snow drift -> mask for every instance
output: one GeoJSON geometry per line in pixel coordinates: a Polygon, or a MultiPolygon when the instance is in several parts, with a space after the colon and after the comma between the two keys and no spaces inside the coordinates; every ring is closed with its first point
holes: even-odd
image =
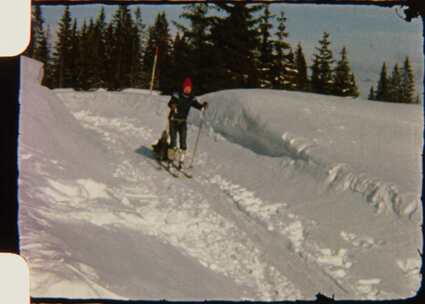
{"type": "MultiPolygon", "coordinates": [[[[210,102],[195,164],[194,179],[174,178],[158,169],[149,148],[167,125],[167,97],[140,90],[78,92],[71,89],[50,90],[40,85],[42,64],[23,56],[19,159],[20,177],[19,182],[21,251],[31,268],[31,296],[134,299],[249,299],[262,300],[311,299],[319,292],[341,299],[388,299],[413,296],[420,284],[420,257],[416,250],[421,247],[420,160],[422,125],[422,109],[415,105],[389,104],[295,92],[264,90],[234,90],[211,93],[199,98],[210,102]]],[[[200,113],[193,109],[189,123],[189,161],[199,125],[200,113]]]]}
{"type": "Polygon", "coordinates": [[[201,99],[210,101],[211,106],[207,115],[207,121],[214,131],[231,140],[257,153],[275,157],[283,157],[293,161],[301,160],[306,162],[307,166],[315,167],[316,174],[332,188],[357,192],[365,196],[368,202],[379,210],[388,208],[400,215],[412,216],[419,206],[419,196],[421,185],[422,110],[418,105],[391,104],[380,102],[371,102],[359,99],[343,98],[304,93],[270,90],[231,90],[206,95],[201,99]]]}

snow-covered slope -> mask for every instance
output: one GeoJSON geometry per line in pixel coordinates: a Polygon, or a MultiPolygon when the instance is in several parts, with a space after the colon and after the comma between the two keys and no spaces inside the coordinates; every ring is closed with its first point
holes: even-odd
{"type": "MultiPolygon", "coordinates": [[[[125,298],[140,299],[311,299],[319,292],[342,299],[393,298],[413,296],[420,284],[418,248],[422,248],[420,190],[420,153],[422,145],[422,111],[420,106],[378,103],[295,92],[263,90],[237,90],[217,92],[200,97],[211,105],[206,113],[192,180],[181,177],[177,179],[158,167],[149,149],[165,127],[168,97],[148,94],[143,90],[79,92],[71,90],[49,90],[39,85],[41,64],[23,57],[20,153],[20,225],[22,254],[31,266],[32,296],[125,298]]],[[[193,147],[199,124],[199,111],[191,112],[189,131],[189,148],[193,147]]]]}
{"type": "Polygon", "coordinates": [[[202,97],[211,101],[212,106],[208,112],[208,121],[213,129],[227,138],[259,154],[291,160],[305,161],[310,169],[315,170],[318,178],[333,186],[358,192],[372,199],[373,193],[379,192],[386,196],[385,207],[390,207],[400,215],[414,212],[420,190],[420,175],[422,135],[422,111],[420,106],[412,105],[392,104],[340,98],[295,92],[286,92],[271,90],[232,90],[212,94],[202,97]]]}

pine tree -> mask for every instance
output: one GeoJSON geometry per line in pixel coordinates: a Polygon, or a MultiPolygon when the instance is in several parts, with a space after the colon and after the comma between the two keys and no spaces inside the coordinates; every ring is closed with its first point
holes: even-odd
{"type": "Polygon", "coordinates": [[[40,36],[36,47],[33,52],[33,58],[40,61],[44,63],[44,65],[48,65],[50,60],[50,50],[49,37],[48,30],[45,30],[40,36]]]}
{"type": "Polygon", "coordinates": [[[360,93],[356,82],[355,76],[352,72],[351,76],[350,89],[349,96],[355,97],[359,97],[360,93]]]}
{"type": "Polygon", "coordinates": [[[71,16],[69,6],[67,5],[64,10],[64,12],[59,22],[59,26],[57,36],[57,40],[55,46],[53,55],[52,70],[52,78],[54,82],[51,87],[71,87],[72,83],[72,70],[70,64],[69,58],[71,58],[71,50],[72,46],[71,35],[72,30],[71,25],[71,16]]]}
{"type": "Polygon", "coordinates": [[[44,64],[44,76],[42,81],[42,85],[50,88],[51,86],[51,56],[50,35],[50,29],[48,25],[40,42],[38,50],[38,56],[44,64]]]}
{"type": "Polygon", "coordinates": [[[134,58],[133,54],[136,42],[135,41],[134,29],[135,27],[130,11],[127,5],[119,5],[113,17],[112,23],[113,25],[113,37],[114,35],[113,44],[111,47],[110,62],[112,65],[112,69],[115,73],[111,85],[113,89],[120,89],[131,86],[132,78],[132,65],[134,62],[134,58]]]}
{"type": "Polygon", "coordinates": [[[138,7],[134,13],[135,19],[134,26],[132,34],[133,35],[132,44],[132,69],[131,86],[138,88],[147,87],[149,84],[144,82],[145,77],[143,74],[143,56],[142,56],[144,48],[146,32],[145,31],[146,26],[143,22],[140,8],[138,7]]]}
{"type": "Polygon", "coordinates": [[[369,92],[368,100],[376,100],[376,95],[375,90],[373,85],[372,85],[369,92]]]}
{"type": "Polygon", "coordinates": [[[312,69],[312,90],[317,93],[322,94],[331,94],[334,86],[332,74],[332,65],[334,62],[332,52],[330,48],[330,44],[331,44],[329,39],[330,35],[326,32],[324,32],[322,40],[319,40],[319,47],[316,48],[317,53],[314,56],[313,64],[312,69]]]}
{"type": "Polygon", "coordinates": [[[381,69],[380,78],[378,82],[376,94],[376,100],[379,101],[389,101],[389,81],[387,73],[387,67],[385,62],[384,62],[381,69]]]}
{"type": "Polygon", "coordinates": [[[243,2],[228,3],[218,2],[214,4],[220,11],[226,14],[224,17],[216,17],[213,21],[211,32],[214,52],[213,56],[214,67],[212,71],[212,76],[215,81],[214,86],[221,89],[240,88],[251,88],[258,87],[259,82],[258,61],[259,38],[257,29],[258,19],[254,18],[253,14],[261,9],[261,6],[250,6],[243,2]]]}
{"type": "MultiPolygon", "coordinates": [[[[180,67],[176,67],[176,69],[183,69],[184,72],[181,77],[191,76],[196,84],[194,87],[194,94],[200,94],[208,92],[213,80],[210,76],[211,71],[214,67],[211,61],[214,57],[212,50],[212,45],[210,33],[209,33],[211,25],[211,18],[207,16],[209,11],[209,6],[205,3],[186,5],[180,18],[186,19],[189,23],[189,28],[177,23],[176,24],[177,28],[182,32],[181,41],[186,43],[188,50],[187,58],[185,59],[184,64],[180,64],[180,67]]],[[[182,79],[177,79],[176,85],[180,87],[182,79]]]]}
{"type": "Polygon", "coordinates": [[[287,19],[283,10],[277,18],[278,24],[277,33],[276,31],[277,40],[274,41],[274,55],[273,78],[273,88],[280,89],[295,89],[296,87],[297,75],[298,73],[293,52],[291,47],[287,39],[289,35],[286,29],[286,23],[287,19]]]}
{"type": "Polygon", "coordinates": [[[400,100],[404,103],[414,103],[416,102],[414,98],[415,92],[415,81],[414,76],[410,62],[409,58],[407,57],[406,57],[403,68],[402,83],[402,100],[400,100]]]}
{"type": "Polygon", "coordinates": [[[296,89],[302,91],[307,91],[309,86],[309,81],[308,76],[306,59],[305,58],[301,44],[299,43],[297,46],[296,54],[295,58],[297,74],[296,79],[296,89]]]}
{"type": "Polygon", "coordinates": [[[90,88],[102,88],[107,86],[107,73],[108,73],[106,61],[106,29],[107,25],[105,21],[105,12],[103,7],[102,7],[95,21],[91,21],[89,26],[87,35],[88,41],[85,43],[90,45],[90,55],[91,61],[90,66],[92,71],[91,73],[89,82],[90,88]]]}
{"type": "Polygon", "coordinates": [[[389,93],[389,97],[388,101],[393,102],[402,102],[403,98],[403,97],[402,77],[399,66],[400,65],[396,64],[395,65],[389,82],[390,84],[388,92],[389,93]]]}
{"type": "Polygon", "coordinates": [[[103,78],[107,89],[111,90],[115,89],[115,78],[114,74],[115,62],[114,54],[115,42],[114,29],[111,21],[106,27],[105,36],[105,74],[103,78]]]}
{"type": "MultiPolygon", "coordinates": [[[[185,77],[191,76],[193,75],[188,75],[188,63],[191,60],[190,55],[190,51],[188,43],[186,38],[183,33],[182,37],[179,32],[177,33],[174,40],[172,50],[172,66],[170,67],[174,76],[173,81],[173,87],[176,91],[180,88],[183,81],[185,77]]],[[[199,88],[197,88],[197,92],[199,92],[199,88]]],[[[196,76],[193,76],[197,81],[196,76]]]]}
{"type": "Polygon", "coordinates": [[[341,58],[338,62],[336,67],[334,71],[333,82],[333,94],[340,96],[353,96],[358,97],[358,91],[354,76],[351,70],[348,59],[346,47],[343,47],[341,54],[341,58]]]}
{"type": "Polygon", "coordinates": [[[48,80],[50,72],[50,57],[49,30],[44,28],[44,20],[42,10],[40,5],[33,5],[32,16],[31,38],[29,46],[23,54],[30,57],[42,62],[44,66],[44,76],[42,82],[43,85],[50,85],[48,80]]]}
{"type": "Polygon", "coordinates": [[[70,82],[68,86],[73,88],[78,87],[78,83],[79,65],[80,50],[79,39],[79,33],[77,27],[78,27],[77,22],[78,21],[74,18],[72,25],[70,41],[70,51],[68,55],[67,61],[69,62],[70,78],[70,82]]]}
{"type": "Polygon", "coordinates": [[[90,31],[85,20],[84,21],[79,34],[79,48],[78,55],[79,53],[78,62],[78,67],[77,84],[76,88],[84,90],[88,90],[90,87],[90,80],[91,76],[90,69],[91,62],[90,47],[90,31]]]}
{"type": "Polygon", "coordinates": [[[273,27],[272,22],[274,15],[272,15],[269,8],[269,4],[263,5],[264,13],[260,18],[260,22],[258,30],[260,34],[259,67],[260,71],[260,75],[259,84],[261,88],[272,88],[273,84],[273,65],[274,61],[273,50],[273,43],[270,31],[273,27]]]}
{"type": "Polygon", "coordinates": [[[44,35],[44,19],[42,15],[42,10],[40,5],[34,5],[33,7],[32,5],[31,24],[31,28],[30,41],[29,45],[25,51],[23,55],[28,56],[38,60],[40,59],[34,57],[34,52],[40,42],[40,41],[44,35]]]}

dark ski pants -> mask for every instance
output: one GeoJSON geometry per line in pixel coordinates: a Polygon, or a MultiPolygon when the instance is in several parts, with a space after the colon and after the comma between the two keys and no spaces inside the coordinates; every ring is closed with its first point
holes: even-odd
{"type": "Polygon", "coordinates": [[[171,139],[170,148],[176,148],[177,142],[177,134],[179,134],[179,139],[180,149],[185,151],[187,148],[186,142],[187,136],[187,125],[186,121],[181,121],[171,120],[170,123],[170,137],[171,139]]]}

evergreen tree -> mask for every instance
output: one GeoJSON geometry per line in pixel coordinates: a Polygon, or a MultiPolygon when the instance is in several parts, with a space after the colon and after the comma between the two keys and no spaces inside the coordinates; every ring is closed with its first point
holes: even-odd
{"type": "Polygon", "coordinates": [[[70,82],[68,86],[73,88],[78,87],[78,83],[79,65],[80,52],[79,37],[79,33],[77,27],[78,27],[77,22],[78,21],[74,18],[72,25],[70,41],[70,51],[68,55],[67,61],[69,62],[70,78],[70,82]]]}
{"type": "Polygon", "coordinates": [[[299,43],[297,47],[296,54],[296,60],[295,58],[297,74],[296,79],[296,89],[302,91],[307,91],[309,86],[309,81],[308,76],[306,59],[305,58],[301,44],[299,43]]]}
{"type": "Polygon", "coordinates": [[[138,7],[134,13],[135,17],[134,27],[132,33],[133,37],[132,42],[132,69],[131,86],[137,88],[146,87],[149,85],[144,82],[145,77],[143,74],[143,56],[142,56],[144,48],[146,32],[145,31],[146,26],[143,22],[140,8],[138,7]]]}
{"type": "MultiPolygon", "coordinates": [[[[173,89],[178,90],[181,86],[182,82],[184,78],[192,75],[188,75],[188,64],[191,60],[190,55],[190,51],[189,46],[184,35],[181,37],[179,33],[177,33],[173,43],[172,64],[172,74],[174,75],[173,84],[173,89]]],[[[199,87],[197,91],[199,93],[199,87]]],[[[198,79],[194,76],[197,81],[198,79]]]]}
{"type": "Polygon", "coordinates": [[[372,85],[369,92],[368,100],[376,100],[376,95],[375,90],[373,85],[372,85]]]}
{"type": "Polygon", "coordinates": [[[41,39],[39,45],[37,49],[37,56],[44,64],[44,76],[42,81],[42,85],[45,86],[51,87],[51,57],[50,36],[50,29],[48,25],[47,27],[44,34],[41,39]]]}
{"type": "Polygon", "coordinates": [[[401,101],[405,103],[414,103],[416,102],[414,98],[415,92],[415,81],[414,76],[410,62],[409,58],[407,57],[406,57],[403,68],[402,85],[403,96],[401,101]]]}
{"type": "Polygon", "coordinates": [[[129,9],[127,5],[119,5],[113,17],[112,23],[113,25],[113,37],[114,35],[113,44],[111,50],[110,58],[112,66],[112,69],[115,73],[112,82],[112,89],[121,89],[132,85],[132,75],[133,69],[132,65],[135,61],[134,56],[134,49],[137,42],[134,33],[135,26],[129,9]]]}
{"type": "MultiPolygon", "coordinates": [[[[210,76],[212,67],[211,59],[214,57],[211,47],[212,45],[210,33],[211,22],[211,18],[207,16],[209,11],[209,7],[207,3],[200,3],[185,6],[182,15],[179,17],[186,19],[189,23],[189,28],[175,22],[177,28],[182,32],[182,36],[179,38],[181,42],[186,44],[188,53],[186,58],[180,64],[176,69],[183,69],[184,73],[179,76],[182,77],[191,76],[196,85],[194,87],[194,93],[199,94],[208,92],[212,80],[210,76]]],[[[176,85],[180,86],[183,79],[176,79],[176,85]]]]}
{"type": "Polygon", "coordinates": [[[25,51],[24,54],[25,56],[32,57],[35,59],[39,60],[38,58],[34,58],[34,52],[43,36],[44,36],[44,19],[42,15],[41,5],[33,5],[32,7],[31,22],[31,26],[30,41],[29,45],[25,51]]]}
{"type": "Polygon", "coordinates": [[[333,94],[340,96],[353,96],[358,97],[358,91],[354,76],[351,70],[348,59],[346,47],[343,47],[341,54],[341,58],[338,62],[336,67],[334,71],[333,81],[334,85],[333,90],[333,94]]]}
{"type": "Polygon", "coordinates": [[[105,74],[103,78],[104,81],[108,90],[113,90],[115,87],[115,78],[114,74],[115,62],[114,54],[115,42],[114,29],[111,21],[106,27],[105,36],[105,57],[104,55],[105,61],[105,74]]]}
{"type": "Polygon", "coordinates": [[[356,81],[355,76],[352,72],[351,77],[350,92],[349,96],[356,97],[358,97],[360,95],[356,81]]]}
{"type": "Polygon", "coordinates": [[[330,35],[326,32],[324,32],[322,40],[319,40],[319,47],[316,48],[317,53],[314,56],[313,64],[312,69],[312,90],[317,93],[322,94],[331,94],[334,86],[332,74],[332,65],[334,62],[332,52],[330,48],[330,44],[331,44],[329,39],[330,35]]]}
{"type": "Polygon", "coordinates": [[[156,78],[157,88],[164,93],[170,93],[174,90],[173,85],[173,76],[171,73],[170,67],[172,63],[171,52],[171,37],[169,31],[169,26],[165,12],[162,12],[157,15],[154,25],[149,28],[148,41],[143,60],[143,66],[146,75],[150,75],[148,81],[150,82],[156,47],[159,47],[159,53],[156,72],[156,78]]]}
{"type": "Polygon", "coordinates": [[[273,65],[274,61],[273,50],[273,42],[271,39],[271,35],[270,31],[273,27],[272,22],[274,15],[272,15],[269,8],[269,4],[263,5],[264,13],[260,18],[260,22],[258,30],[260,34],[259,67],[260,71],[260,75],[259,84],[261,88],[272,88],[273,84],[273,65]]]}
{"type": "Polygon", "coordinates": [[[277,18],[278,24],[277,32],[276,33],[277,39],[274,43],[274,55],[273,78],[273,88],[280,89],[296,89],[296,84],[298,71],[294,61],[295,61],[294,55],[292,49],[290,45],[287,41],[288,36],[288,32],[286,30],[286,23],[287,19],[283,10],[280,14],[277,18]]]}
{"type": "Polygon", "coordinates": [[[313,92],[319,92],[320,90],[321,85],[320,72],[320,63],[318,59],[314,57],[313,62],[313,63],[311,67],[312,73],[311,72],[310,90],[313,92]]]}
{"type": "Polygon", "coordinates": [[[403,100],[403,92],[402,81],[402,77],[399,66],[398,64],[395,64],[390,80],[390,84],[389,89],[388,91],[389,95],[388,101],[393,102],[402,102],[403,100]]]}
{"type": "Polygon", "coordinates": [[[261,9],[261,6],[250,6],[243,2],[228,3],[220,2],[215,3],[217,9],[226,14],[224,17],[214,17],[211,32],[214,52],[212,58],[213,65],[212,76],[215,81],[212,89],[249,88],[258,87],[259,80],[258,69],[258,56],[259,42],[257,29],[258,19],[254,18],[253,14],[261,9]]]}
{"type": "Polygon", "coordinates": [[[37,42],[37,46],[33,51],[33,58],[40,61],[44,63],[44,65],[48,65],[50,60],[50,52],[49,35],[48,30],[45,30],[40,36],[38,41],[37,42]]]}
{"type": "Polygon", "coordinates": [[[49,85],[48,80],[49,75],[50,71],[50,56],[49,31],[44,28],[44,24],[45,22],[43,17],[42,10],[40,5],[34,5],[32,12],[32,19],[31,36],[30,43],[27,49],[24,53],[24,55],[28,56],[40,61],[44,64],[44,76],[42,82],[43,85],[49,85]]]}
{"type": "Polygon", "coordinates": [[[85,21],[84,21],[79,34],[79,48],[78,67],[77,84],[76,88],[84,90],[89,90],[91,83],[90,84],[91,77],[91,60],[92,60],[90,52],[90,28],[85,21]]]}
{"type": "Polygon", "coordinates": [[[389,97],[389,91],[388,93],[389,87],[389,82],[387,74],[387,67],[385,62],[384,62],[381,69],[380,78],[378,82],[376,94],[376,100],[381,101],[388,101],[389,97]]]}
{"type": "Polygon", "coordinates": [[[416,104],[420,104],[420,99],[419,94],[418,94],[415,101],[416,104]]]}
{"type": "Polygon", "coordinates": [[[53,55],[52,72],[52,78],[54,82],[52,85],[54,87],[72,87],[72,70],[69,58],[71,58],[72,47],[71,34],[72,30],[71,25],[71,16],[68,4],[64,10],[64,12],[59,22],[58,33],[53,55]]]}
{"type": "Polygon", "coordinates": [[[95,21],[91,20],[87,29],[85,40],[85,45],[90,48],[90,52],[89,57],[91,61],[85,64],[89,64],[90,75],[88,81],[87,85],[91,88],[102,88],[107,86],[107,75],[108,73],[106,59],[106,29],[107,25],[105,19],[105,12],[103,7],[102,7],[95,21]]]}

